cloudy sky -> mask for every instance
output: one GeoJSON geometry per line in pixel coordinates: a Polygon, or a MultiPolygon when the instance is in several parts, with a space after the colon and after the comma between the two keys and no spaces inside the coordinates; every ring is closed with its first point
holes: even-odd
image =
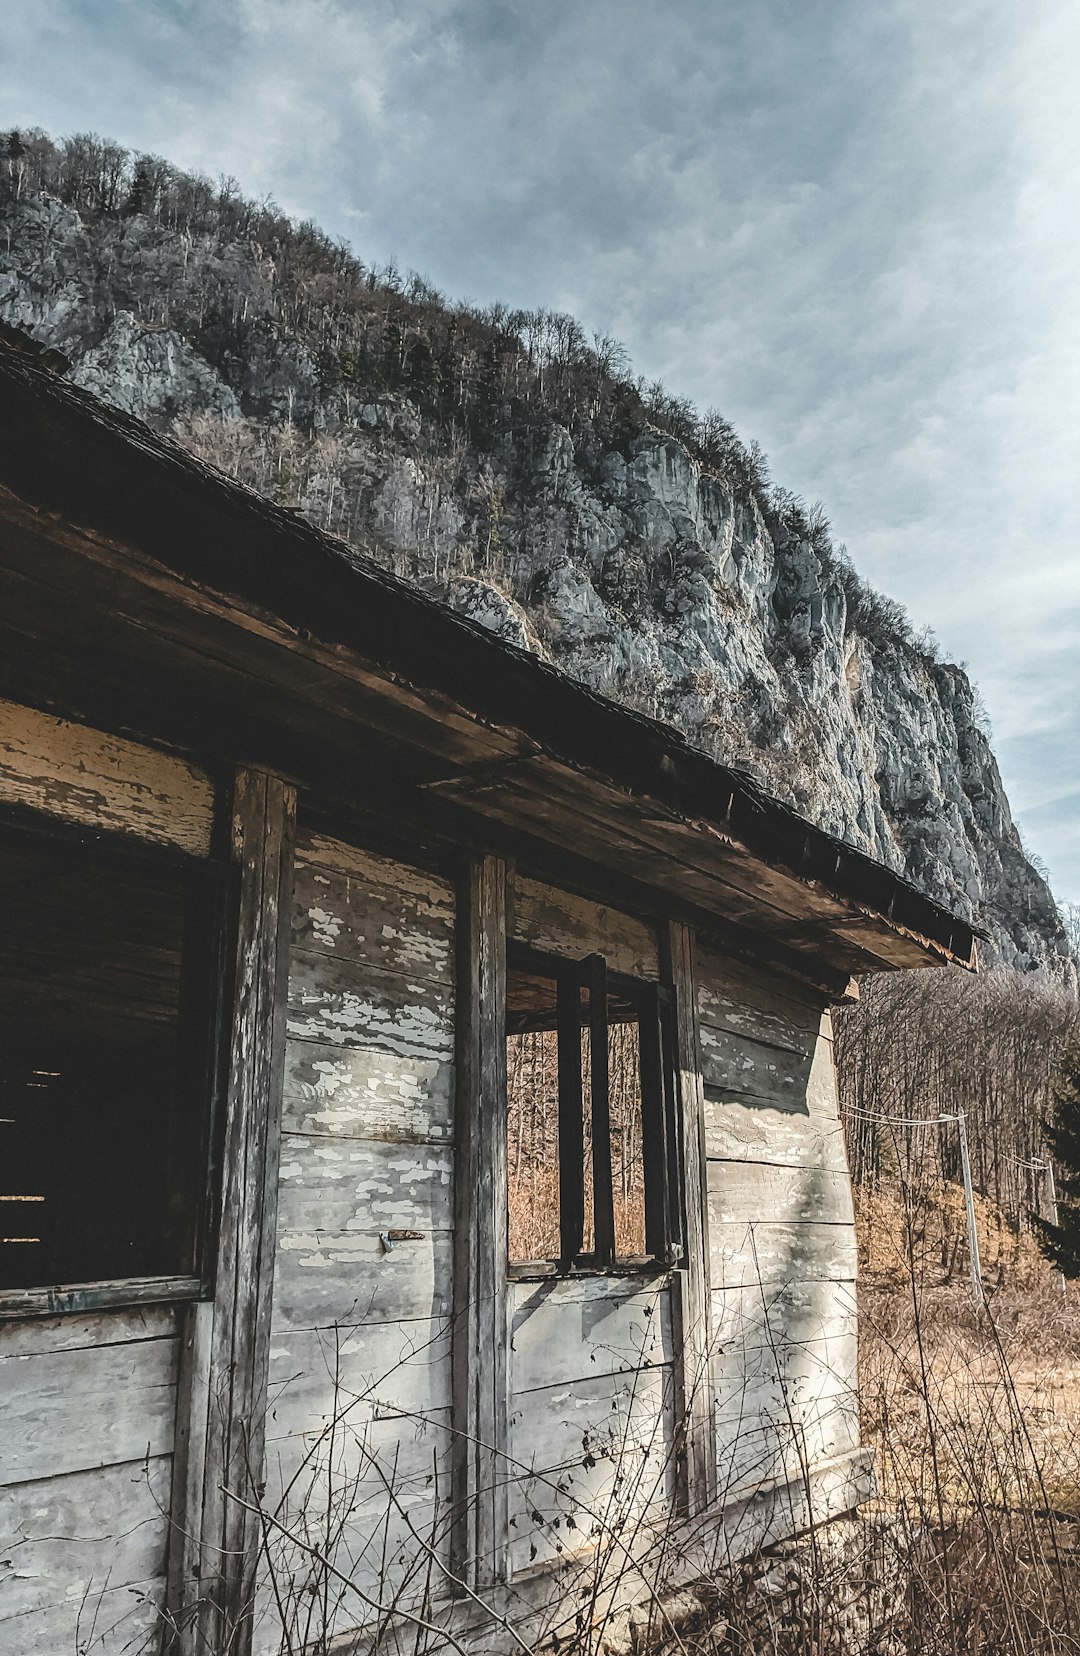
{"type": "Polygon", "coordinates": [[[1047,862],[1059,897],[1080,901],[1080,523],[1076,458],[1080,405],[1080,230],[1076,180],[1080,141],[1080,6],[1070,0],[523,0],[9,0],[0,17],[0,124],[95,130],[216,176],[220,171],[349,240],[368,262],[395,257],[453,295],[563,308],[627,343],[638,371],[723,412],[769,452],[778,481],[825,506],[861,572],[907,605],[982,685],[1006,782],[1029,846],[1047,862]]]}

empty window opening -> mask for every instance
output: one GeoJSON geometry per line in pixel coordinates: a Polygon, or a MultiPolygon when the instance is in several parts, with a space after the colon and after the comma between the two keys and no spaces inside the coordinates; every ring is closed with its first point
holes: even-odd
{"type": "Polygon", "coordinates": [[[610,978],[600,955],[578,962],[557,962],[512,949],[508,974],[506,1027],[507,1042],[509,1259],[512,1264],[552,1262],[587,1268],[646,1263],[671,1257],[677,1212],[669,1190],[672,1178],[669,1127],[670,1077],[665,1075],[658,986],[610,978]]]}
{"type": "Polygon", "coordinates": [[[0,1289],[65,1286],[135,1277],[189,1275],[195,1271],[199,1196],[206,1154],[209,915],[206,870],[178,858],[153,858],[107,839],[90,844],[64,833],[3,826],[0,841],[0,1289]],[[191,970],[193,948],[202,958],[202,978],[191,970]]]}

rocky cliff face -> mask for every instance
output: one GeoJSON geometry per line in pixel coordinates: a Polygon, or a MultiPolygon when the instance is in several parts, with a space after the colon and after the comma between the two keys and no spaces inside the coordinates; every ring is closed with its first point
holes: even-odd
{"type": "MultiPolygon", "coordinates": [[[[251,484],[287,500],[467,614],[595,688],[679,727],[705,751],[752,768],[773,791],[827,830],[866,850],[990,932],[998,960],[1068,979],[1075,971],[1047,884],[1024,855],[967,676],[879,617],[862,589],[800,512],[768,504],[737,468],[711,468],[678,437],[643,418],[607,445],[542,411],[523,421],[517,405],[490,390],[487,429],[432,411],[431,394],[366,383],[304,325],[266,324],[243,333],[243,349],[228,351],[190,299],[212,251],[144,216],[91,217],[46,194],[7,200],[0,223],[0,316],[69,356],[73,380],[174,435],[251,484]],[[183,326],[168,324],[162,284],[175,291],[181,271],[189,299],[183,326]]],[[[231,268],[245,274],[245,305],[273,275],[259,250],[233,247],[231,268]]]]}

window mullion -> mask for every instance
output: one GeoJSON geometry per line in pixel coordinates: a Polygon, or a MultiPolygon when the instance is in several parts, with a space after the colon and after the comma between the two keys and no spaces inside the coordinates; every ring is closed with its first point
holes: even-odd
{"type": "Polygon", "coordinates": [[[562,971],[557,982],[558,1118],[559,1146],[560,1226],[561,1259],[564,1264],[571,1264],[582,1252],[584,1228],[584,1167],[580,984],[577,972],[562,971]]]}
{"type": "Polygon", "coordinates": [[[589,956],[584,963],[589,1002],[590,1056],[590,1080],[592,1135],[594,1243],[596,1261],[600,1266],[614,1263],[616,1248],[613,1193],[609,1082],[607,991],[607,966],[603,955],[589,956]]]}
{"type": "Polygon", "coordinates": [[[658,996],[654,987],[644,998],[639,1023],[640,1088],[642,1105],[642,1157],[645,1194],[645,1218],[646,1252],[656,1259],[667,1260],[672,1239],[669,1227],[669,1179],[668,1134],[666,1130],[661,1013],[658,996]]]}

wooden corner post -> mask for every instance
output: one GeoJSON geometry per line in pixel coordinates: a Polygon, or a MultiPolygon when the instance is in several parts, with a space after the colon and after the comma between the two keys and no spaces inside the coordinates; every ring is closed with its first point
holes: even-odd
{"type": "Polygon", "coordinates": [[[665,936],[666,975],[674,995],[674,1068],[677,1096],[677,1125],[683,1181],[685,1259],[677,1277],[678,1348],[676,1365],[682,1431],[685,1449],[685,1505],[691,1517],[706,1511],[715,1503],[717,1491],[717,1452],[711,1318],[711,1268],[704,1131],[704,1106],[692,930],[682,924],[670,923],[665,936]]]}
{"type": "Polygon", "coordinates": [[[454,1444],[452,1561],[455,1575],[470,1588],[505,1579],[508,1547],[507,1454],[508,1421],[506,1049],[505,1044],[507,864],[500,858],[485,855],[472,859],[463,884],[459,908],[458,1061],[456,1096],[455,1233],[453,1394],[454,1444]]]}
{"type": "Polygon", "coordinates": [[[258,1517],[248,1507],[262,1492],[264,1436],[275,1245],[296,800],[295,789],[274,775],[242,768],[235,779],[230,842],[236,893],[231,1005],[223,1021],[226,1048],[223,1130],[220,1135],[219,1213],[212,1301],[192,1308],[184,1333],[173,1503],[174,1524],[169,1571],[169,1618],[175,1630],[172,1648],[186,1656],[245,1656],[250,1647],[260,1533],[258,1517]]]}

